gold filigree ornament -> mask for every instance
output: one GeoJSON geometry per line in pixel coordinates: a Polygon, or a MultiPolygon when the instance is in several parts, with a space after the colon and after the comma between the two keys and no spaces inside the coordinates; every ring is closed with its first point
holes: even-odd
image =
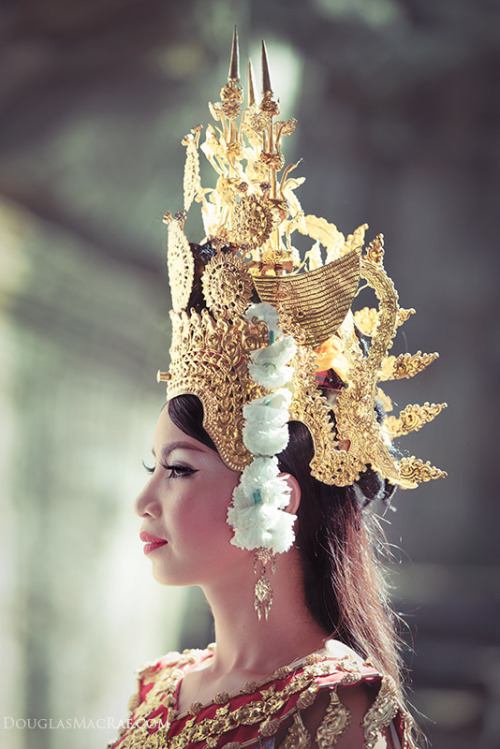
{"type": "Polygon", "coordinates": [[[335,745],[339,737],[345,732],[351,721],[351,716],[350,712],[341,702],[335,690],[330,693],[330,701],[325,713],[323,720],[318,729],[316,735],[316,742],[318,749],[329,749],[335,745]]]}
{"type": "Polygon", "coordinates": [[[188,393],[199,396],[204,408],[204,424],[227,467],[242,472],[255,458],[243,444],[244,407],[251,402],[274,393],[277,388],[263,382],[259,386],[249,373],[249,366],[273,340],[274,333],[294,338],[294,353],[285,366],[293,373],[285,385],[292,394],[288,419],[302,421],[311,433],[314,449],[310,472],[320,481],[339,486],[352,485],[369,466],[392,484],[412,489],[419,482],[443,476],[444,472],[414,458],[396,459],[391,446],[392,438],[423,426],[445,406],[411,405],[397,417],[391,416],[381,423],[377,410],[381,402],[390,410],[391,402],[380,384],[417,374],[437,358],[437,354],[389,355],[396,332],[414,311],[400,308],[397,294],[383,267],[384,249],[382,234],[365,247],[366,223],[346,237],[332,223],[312,215],[305,215],[294,192],[304,180],[293,175],[298,163],[286,165],[281,148],[286,136],[294,131],[295,121],[278,120],[278,107],[272,91],[266,53],[263,47],[263,98],[257,102],[250,71],[248,101],[244,106],[239,81],[237,43],[234,37],[228,83],[221,91],[221,102],[210,106],[216,123],[208,127],[201,148],[216,172],[215,187],[201,187],[196,155],[201,128],[194,128],[186,140],[185,208],[200,204],[205,229],[216,254],[207,262],[197,264],[183,229],[186,213],[165,217],[169,224],[168,265],[173,304],[170,372],[160,374],[160,379],[168,382],[167,399],[188,393]],[[317,372],[317,349],[335,335],[343,360],[339,382],[332,388],[329,372],[317,372]],[[279,311],[279,329],[247,312],[248,303],[260,300],[279,311]],[[377,303],[354,314],[350,309],[354,299],[367,286],[375,292],[377,303]],[[188,308],[195,277],[200,278],[207,308],[198,313],[188,308]],[[311,240],[311,248],[302,262],[294,244],[295,231],[311,240]]]}
{"type": "Polygon", "coordinates": [[[402,710],[397,694],[397,689],[392,678],[386,675],[382,680],[379,691],[374,703],[365,715],[362,724],[366,749],[374,749],[381,732],[388,727],[398,712],[402,710]]]}
{"type": "Polygon", "coordinates": [[[280,744],[279,749],[312,749],[312,744],[311,737],[303,721],[299,711],[293,717],[293,723],[288,730],[285,740],[280,744]]]}
{"type": "Polygon", "coordinates": [[[253,249],[262,247],[269,238],[277,222],[277,218],[270,203],[253,195],[251,196],[242,198],[235,204],[233,218],[232,233],[235,240],[242,244],[247,244],[253,249]]]}
{"type": "Polygon", "coordinates": [[[263,617],[267,620],[271,609],[273,601],[273,593],[271,584],[269,579],[266,575],[267,571],[267,565],[270,564],[272,573],[275,573],[275,567],[276,559],[269,549],[261,548],[256,551],[254,555],[254,573],[257,574],[259,562],[262,565],[260,574],[255,585],[254,592],[254,607],[259,620],[263,617]]]}
{"type": "Polygon", "coordinates": [[[225,311],[238,315],[243,315],[249,304],[253,293],[253,285],[251,276],[240,258],[231,252],[227,253],[218,252],[207,264],[203,273],[202,282],[203,293],[209,310],[216,315],[225,311]]]}

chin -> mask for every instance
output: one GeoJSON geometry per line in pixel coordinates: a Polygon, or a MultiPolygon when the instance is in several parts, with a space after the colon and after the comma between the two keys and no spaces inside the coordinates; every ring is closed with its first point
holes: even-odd
{"type": "Polygon", "coordinates": [[[155,581],[162,585],[169,586],[189,586],[198,584],[197,582],[187,578],[186,574],[176,574],[174,571],[163,568],[159,565],[153,565],[152,575],[155,581]]]}

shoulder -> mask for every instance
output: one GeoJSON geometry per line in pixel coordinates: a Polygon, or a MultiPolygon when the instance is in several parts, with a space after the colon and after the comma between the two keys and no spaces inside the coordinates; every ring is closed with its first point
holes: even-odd
{"type": "Polygon", "coordinates": [[[412,738],[412,720],[401,699],[399,692],[392,677],[380,673],[369,663],[363,661],[351,651],[345,649],[308,664],[304,665],[304,673],[314,677],[314,681],[299,699],[293,717],[286,734],[279,743],[280,749],[292,749],[300,736],[307,737],[310,746],[318,748],[335,745],[337,749],[412,749],[416,746],[412,738]]]}

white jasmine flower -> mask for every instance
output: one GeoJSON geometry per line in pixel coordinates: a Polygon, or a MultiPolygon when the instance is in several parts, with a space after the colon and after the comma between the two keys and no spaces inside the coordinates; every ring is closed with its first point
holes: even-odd
{"type": "Polygon", "coordinates": [[[272,428],[282,426],[287,423],[289,416],[289,408],[291,401],[291,391],[282,388],[274,393],[267,395],[262,398],[256,399],[243,407],[243,414],[247,425],[252,428],[272,428]]]}
{"type": "Polygon", "coordinates": [[[263,321],[267,324],[269,331],[272,331],[276,335],[281,335],[278,313],[275,307],[267,303],[250,304],[245,313],[246,317],[250,319],[250,320],[255,317],[263,321]]]}
{"type": "Polygon", "coordinates": [[[284,476],[279,476],[279,469],[277,469],[273,476],[264,481],[255,476],[252,463],[243,473],[240,482],[233,492],[233,504],[240,508],[246,508],[260,503],[277,508],[285,508],[289,502],[290,488],[284,476]]]}
{"type": "Polygon", "coordinates": [[[266,427],[262,429],[251,427],[245,423],[243,427],[242,434],[244,443],[248,450],[255,455],[270,455],[277,454],[286,448],[289,440],[288,425],[271,429],[266,427]]]}
{"type": "Polygon", "coordinates": [[[248,365],[249,373],[256,383],[273,391],[251,402],[244,406],[243,442],[254,458],[252,462],[243,472],[238,486],[234,489],[232,503],[227,512],[228,522],[234,528],[233,544],[243,549],[268,548],[275,553],[281,553],[289,549],[294,539],[293,526],[296,517],[285,511],[290,499],[290,488],[284,476],[280,476],[276,455],[287,447],[289,437],[288,428],[289,412],[292,396],[289,386],[293,373],[293,367],[288,365],[296,352],[296,344],[292,336],[284,336],[280,330],[277,310],[271,305],[264,303],[250,306],[246,312],[246,317],[262,319],[268,327],[270,344],[252,353],[248,365]]]}
{"type": "Polygon", "coordinates": [[[246,487],[250,490],[256,489],[256,484],[261,485],[276,478],[279,475],[278,460],[274,455],[270,457],[258,456],[254,457],[252,463],[245,468],[241,476],[240,485],[246,487]]]}
{"type": "Polygon", "coordinates": [[[289,366],[285,366],[277,368],[272,364],[266,364],[262,366],[253,364],[249,361],[248,368],[249,372],[253,380],[264,387],[269,388],[269,389],[284,386],[291,378],[293,374],[293,368],[289,366]]]}
{"type": "Polygon", "coordinates": [[[228,512],[228,521],[234,528],[235,532],[232,541],[233,545],[249,550],[262,547],[272,548],[274,553],[281,553],[289,549],[294,540],[293,527],[296,516],[286,512],[265,506],[256,505],[241,510],[231,507],[228,512]]]}
{"type": "Polygon", "coordinates": [[[287,336],[278,340],[264,348],[257,349],[250,354],[251,361],[256,365],[272,364],[277,367],[281,367],[289,362],[296,352],[296,345],[294,340],[291,336],[287,336]]]}

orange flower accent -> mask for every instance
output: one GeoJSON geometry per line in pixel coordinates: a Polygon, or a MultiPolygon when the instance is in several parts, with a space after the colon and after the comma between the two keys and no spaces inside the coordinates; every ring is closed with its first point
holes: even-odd
{"type": "Polygon", "coordinates": [[[337,335],[333,335],[318,348],[316,352],[318,356],[316,367],[318,372],[323,372],[329,369],[333,369],[340,378],[345,382],[349,367],[348,362],[343,353],[344,349],[344,342],[337,335]]]}

